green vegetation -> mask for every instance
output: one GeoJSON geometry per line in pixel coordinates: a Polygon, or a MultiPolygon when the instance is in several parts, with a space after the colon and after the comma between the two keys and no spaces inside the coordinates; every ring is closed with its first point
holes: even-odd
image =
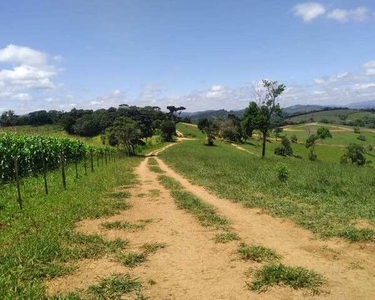
{"type": "Polygon", "coordinates": [[[101,224],[102,227],[108,229],[112,229],[131,230],[144,229],[146,225],[152,222],[151,218],[146,220],[139,220],[139,221],[134,223],[128,222],[115,221],[113,222],[105,222],[101,224]]]}
{"type": "Polygon", "coordinates": [[[181,123],[177,123],[176,128],[176,129],[184,135],[184,137],[191,138],[203,139],[205,138],[205,134],[200,131],[197,127],[196,125],[192,124],[181,123]]]}
{"type": "Polygon", "coordinates": [[[145,254],[153,254],[160,249],[162,249],[166,247],[166,244],[164,243],[147,243],[143,245],[142,248],[143,249],[145,254]]]}
{"type": "Polygon", "coordinates": [[[239,246],[237,250],[238,253],[243,260],[251,260],[257,262],[268,262],[278,260],[280,257],[276,252],[268,248],[261,246],[250,246],[243,242],[239,245],[239,246]]]}
{"type": "Polygon", "coordinates": [[[72,162],[76,163],[84,158],[88,157],[91,152],[105,156],[107,161],[107,155],[113,154],[113,151],[105,148],[99,148],[87,147],[82,141],[65,138],[58,138],[38,136],[33,136],[13,134],[0,134],[0,157],[1,161],[0,168],[0,183],[9,182],[15,177],[15,167],[17,163],[19,177],[24,177],[30,175],[35,175],[44,171],[42,170],[52,170],[60,167],[62,159],[66,163],[72,162]]]}
{"type": "Polygon", "coordinates": [[[24,195],[25,207],[20,211],[15,200],[16,191],[13,185],[0,185],[0,197],[0,226],[1,230],[0,241],[0,299],[45,299],[44,280],[63,275],[71,271],[74,266],[70,263],[78,259],[98,257],[107,253],[116,253],[126,247],[127,241],[117,240],[109,242],[96,235],[87,235],[79,234],[74,231],[75,223],[86,218],[96,218],[115,214],[130,207],[123,199],[108,198],[109,192],[116,187],[134,184],[135,178],[131,171],[133,167],[139,164],[140,158],[121,159],[115,164],[109,164],[86,177],[76,178],[74,169],[67,168],[66,179],[69,187],[65,191],[61,185],[60,172],[54,171],[49,174],[50,194],[46,196],[41,186],[39,177],[30,177],[23,180],[22,189],[24,195]]]}
{"type": "Polygon", "coordinates": [[[201,200],[191,193],[178,189],[173,188],[179,187],[179,183],[173,179],[169,177],[165,176],[159,176],[161,182],[167,189],[171,189],[172,195],[176,202],[178,207],[182,209],[186,210],[192,214],[198,219],[202,226],[207,226],[214,227],[220,229],[228,229],[228,220],[224,217],[217,214],[213,207],[207,204],[201,200]]]}
{"type": "Polygon", "coordinates": [[[146,261],[147,257],[147,255],[143,253],[130,253],[123,255],[119,255],[118,258],[124,265],[130,268],[133,268],[146,261]]]}
{"type": "Polygon", "coordinates": [[[165,173],[160,167],[155,165],[150,165],[152,166],[149,166],[150,171],[161,174],[164,173],[165,173]]]}
{"type": "MultiPolygon", "coordinates": [[[[98,285],[93,285],[88,288],[89,292],[94,295],[95,299],[105,299],[118,300],[123,299],[124,294],[127,294],[134,291],[140,292],[142,286],[141,282],[136,278],[129,277],[130,275],[115,274],[110,277],[102,279],[98,285]]],[[[138,295],[136,299],[146,299],[138,295]]]]}
{"type": "Polygon", "coordinates": [[[166,243],[145,243],[141,248],[143,251],[140,253],[132,253],[122,254],[122,253],[117,256],[119,261],[120,261],[126,266],[130,268],[133,268],[146,261],[148,256],[155,253],[160,249],[162,249],[166,247],[166,243]]]}
{"type": "Polygon", "coordinates": [[[314,294],[318,294],[322,285],[325,281],[322,276],[314,272],[301,267],[289,267],[282,264],[270,264],[272,265],[267,265],[260,269],[255,272],[255,279],[252,283],[248,283],[249,288],[252,290],[263,292],[267,290],[270,287],[277,285],[283,285],[292,287],[294,289],[308,289],[314,294]]]}
{"type": "Polygon", "coordinates": [[[236,233],[232,232],[225,232],[221,233],[217,233],[214,238],[214,241],[217,243],[223,243],[223,244],[227,243],[231,241],[239,240],[240,239],[238,235],[236,233]]]}
{"type": "MultiPolygon", "coordinates": [[[[274,216],[285,217],[323,237],[330,237],[334,236],[343,237],[353,241],[362,240],[375,240],[374,229],[355,229],[351,224],[357,220],[364,219],[375,225],[375,205],[373,198],[375,191],[375,184],[372,168],[358,168],[350,165],[328,164],[292,158],[284,158],[274,155],[262,161],[258,157],[236,149],[225,143],[218,143],[217,147],[203,147],[200,141],[186,141],[166,150],[161,155],[165,161],[195,184],[202,185],[222,197],[241,202],[246,206],[261,208],[274,216]],[[281,181],[275,175],[275,167],[281,160],[286,164],[290,175],[287,181],[281,181]]],[[[174,195],[183,199],[189,196],[175,192],[174,195]]]]}

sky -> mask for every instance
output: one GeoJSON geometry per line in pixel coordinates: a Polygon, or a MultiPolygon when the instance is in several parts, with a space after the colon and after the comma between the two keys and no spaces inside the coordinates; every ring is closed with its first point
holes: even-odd
{"type": "Polygon", "coordinates": [[[254,97],[254,89],[262,79],[276,80],[287,87],[279,102],[283,106],[299,104],[341,105],[375,99],[375,0],[336,0],[315,2],[268,0],[107,0],[18,1],[2,0],[0,4],[0,112],[11,109],[20,114],[32,111],[54,109],[68,111],[74,107],[89,109],[107,108],[121,104],[158,106],[164,109],[168,105],[185,106],[188,112],[212,109],[243,109],[254,97]]]}

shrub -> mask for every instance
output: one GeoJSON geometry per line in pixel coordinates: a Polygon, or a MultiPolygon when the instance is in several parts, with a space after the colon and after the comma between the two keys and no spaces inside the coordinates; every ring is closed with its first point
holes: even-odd
{"type": "Polygon", "coordinates": [[[293,154],[293,152],[290,141],[289,140],[287,137],[283,137],[282,140],[282,144],[286,150],[288,152],[286,152],[288,156],[292,156],[293,154]]]}
{"type": "Polygon", "coordinates": [[[363,135],[359,135],[357,138],[357,139],[362,141],[366,141],[366,137],[363,135]]]}
{"type": "Polygon", "coordinates": [[[340,162],[342,163],[346,163],[349,161],[353,164],[360,166],[364,165],[366,163],[366,159],[363,154],[364,154],[364,147],[360,145],[353,143],[351,143],[346,149],[346,153],[341,157],[340,162]]]}
{"type": "Polygon", "coordinates": [[[281,163],[279,163],[276,167],[277,172],[279,180],[284,182],[285,181],[289,178],[289,171],[286,165],[281,163]]]}
{"type": "Polygon", "coordinates": [[[322,123],[328,124],[329,122],[329,120],[324,118],[319,121],[322,123]]]}
{"type": "Polygon", "coordinates": [[[361,128],[357,128],[357,127],[353,129],[354,133],[359,134],[361,132],[360,129],[361,128]]]}
{"type": "Polygon", "coordinates": [[[291,137],[291,142],[293,143],[297,143],[298,139],[296,135],[294,133],[291,137]]]}
{"type": "Polygon", "coordinates": [[[275,154],[278,155],[283,156],[287,156],[287,152],[286,148],[282,145],[280,145],[276,147],[274,151],[275,154]]]}

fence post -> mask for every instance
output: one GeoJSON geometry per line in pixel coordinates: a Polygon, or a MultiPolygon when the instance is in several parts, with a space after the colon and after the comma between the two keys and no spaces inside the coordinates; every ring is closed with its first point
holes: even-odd
{"type": "Polygon", "coordinates": [[[45,192],[47,196],[49,192],[48,191],[47,174],[47,168],[45,160],[45,155],[43,151],[42,156],[42,160],[43,174],[44,182],[45,192]]]}
{"type": "Polygon", "coordinates": [[[17,191],[17,201],[19,204],[21,211],[23,207],[23,206],[21,194],[20,187],[19,176],[18,163],[18,159],[17,156],[14,160],[15,168],[15,176],[17,191]]]}
{"type": "Polygon", "coordinates": [[[94,172],[94,166],[93,155],[93,151],[94,150],[90,149],[90,153],[91,167],[91,172],[94,172]]]}
{"type": "Polygon", "coordinates": [[[85,152],[84,155],[84,174],[87,175],[87,157],[85,152]]]}
{"type": "Polygon", "coordinates": [[[79,176],[78,175],[78,165],[77,156],[76,154],[74,159],[75,167],[76,178],[77,180],[79,176]]]}
{"type": "Polygon", "coordinates": [[[66,189],[66,181],[65,166],[64,155],[62,150],[61,153],[61,164],[62,180],[64,189],[66,189]]]}

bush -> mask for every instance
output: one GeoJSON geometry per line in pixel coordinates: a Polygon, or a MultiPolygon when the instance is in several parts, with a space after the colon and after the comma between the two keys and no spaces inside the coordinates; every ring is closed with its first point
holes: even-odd
{"type": "Polygon", "coordinates": [[[354,133],[359,134],[361,132],[360,129],[361,128],[357,128],[357,127],[353,129],[354,133]]]}
{"type": "Polygon", "coordinates": [[[328,124],[329,122],[329,120],[324,118],[319,121],[322,123],[328,124]]]}
{"type": "Polygon", "coordinates": [[[282,145],[280,145],[276,147],[274,151],[275,154],[278,155],[283,156],[287,156],[287,149],[282,145]]]}
{"type": "Polygon", "coordinates": [[[276,167],[277,172],[279,180],[284,182],[285,181],[289,178],[289,171],[286,165],[285,164],[279,163],[276,167]]]}
{"type": "Polygon", "coordinates": [[[372,151],[373,150],[373,146],[372,145],[368,145],[367,147],[367,151],[372,151]]]}
{"type": "Polygon", "coordinates": [[[364,147],[363,147],[360,145],[359,145],[352,143],[347,147],[346,152],[341,158],[340,161],[342,163],[346,163],[349,161],[353,164],[360,166],[364,165],[366,163],[366,159],[363,154],[364,154],[364,147]]]}
{"type": "Polygon", "coordinates": [[[362,141],[366,141],[366,137],[363,135],[359,135],[357,138],[357,139],[362,141]]]}
{"type": "Polygon", "coordinates": [[[297,143],[298,139],[296,135],[294,133],[291,137],[291,142],[293,143],[297,143]]]}
{"type": "Polygon", "coordinates": [[[282,140],[282,144],[286,150],[287,151],[287,155],[290,156],[294,155],[293,154],[293,151],[291,147],[291,144],[288,138],[287,137],[283,137],[282,140]]]}

